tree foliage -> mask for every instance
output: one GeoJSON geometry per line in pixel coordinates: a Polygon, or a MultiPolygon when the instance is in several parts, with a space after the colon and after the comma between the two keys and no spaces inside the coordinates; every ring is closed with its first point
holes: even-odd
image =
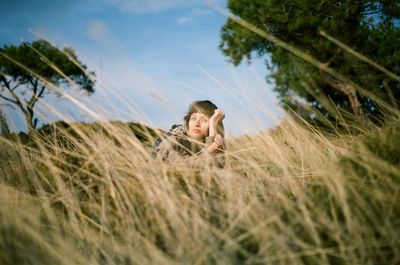
{"type": "Polygon", "coordinates": [[[80,63],[73,49],[69,48],[65,48],[61,50],[44,40],[36,40],[31,43],[25,42],[18,46],[10,45],[5,45],[0,48],[0,97],[12,107],[21,110],[25,117],[27,128],[31,131],[35,129],[37,124],[37,119],[34,114],[34,108],[39,99],[44,97],[47,94],[53,93],[60,96],[60,89],[76,85],[77,86],[90,94],[94,92],[94,82],[88,75],[94,75],[94,73],[87,74],[86,66],[80,63]]]}
{"type": "MultiPolygon", "coordinates": [[[[400,75],[400,3],[395,0],[356,1],[330,0],[228,0],[228,7],[232,13],[272,36],[279,39],[311,56],[392,106],[398,107],[397,102],[400,98],[400,81],[387,75],[371,65],[361,60],[322,36],[319,32],[323,31],[398,76],[400,75]]],[[[300,107],[301,98],[327,117],[334,117],[337,109],[345,110],[363,117],[374,117],[381,111],[375,102],[352,86],[325,73],[284,49],[275,45],[229,18],[221,30],[220,49],[236,66],[244,60],[251,62],[252,57],[268,55],[266,64],[271,73],[267,79],[275,81],[275,89],[284,107],[295,109],[300,107]]]]}

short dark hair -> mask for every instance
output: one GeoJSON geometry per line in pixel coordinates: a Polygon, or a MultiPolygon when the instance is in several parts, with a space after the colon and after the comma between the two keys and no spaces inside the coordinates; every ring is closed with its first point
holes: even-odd
{"type": "MultiPolygon", "coordinates": [[[[215,105],[215,104],[208,100],[204,100],[200,101],[195,101],[190,104],[188,108],[188,111],[184,118],[184,125],[186,129],[188,129],[189,121],[192,114],[198,112],[210,117],[214,114],[214,111],[219,108],[215,105]]],[[[217,126],[217,133],[224,137],[224,127],[222,121],[220,121],[217,126]]]]}

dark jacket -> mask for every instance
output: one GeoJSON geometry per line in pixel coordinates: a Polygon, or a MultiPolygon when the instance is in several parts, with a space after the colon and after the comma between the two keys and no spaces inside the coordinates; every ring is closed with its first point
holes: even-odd
{"type": "Polygon", "coordinates": [[[209,165],[215,165],[220,168],[223,168],[225,164],[225,157],[223,148],[219,150],[214,154],[209,154],[206,149],[206,148],[213,143],[213,137],[205,137],[205,143],[197,142],[189,137],[186,130],[183,125],[173,125],[165,138],[159,138],[156,142],[153,148],[152,157],[170,163],[182,164],[195,167],[209,165]]]}

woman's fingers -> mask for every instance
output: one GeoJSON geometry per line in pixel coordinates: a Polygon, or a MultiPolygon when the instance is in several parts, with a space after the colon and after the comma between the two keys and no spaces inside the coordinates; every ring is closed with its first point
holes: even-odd
{"type": "Polygon", "coordinates": [[[221,115],[221,119],[222,121],[225,117],[224,111],[221,109],[220,110],[221,115]]]}
{"type": "Polygon", "coordinates": [[[220,114],[220,113],[218,109],[215,109],[213,114],[211,118],[217,119],[220,114]]]}
{"type": "Polygon", "coordinates": [[[211,118],[216,120],[219,121],[224,119],[225,115],[224,116],[224,111],[221,109],[216,109],[215,108],[214,113],[211,118]]]}

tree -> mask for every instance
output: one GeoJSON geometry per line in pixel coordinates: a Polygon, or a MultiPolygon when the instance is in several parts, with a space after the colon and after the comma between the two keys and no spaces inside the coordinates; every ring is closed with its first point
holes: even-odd
{"type": "Polygon", "coordinates": [[[381,111],[372,99],[356,89],[353,84],[356,84],[385,102],[397,107],[397,102],[400,98],[400,83],[398,77],[400,73],[400,3],[396,0],[377,0],[373,1],[355,0],[348,1],[340,0],[228,0],[228,7],[233,14],[264,31],[273,38],[277,38],[311,56],[339,74],[348,78],[352,82],[345,82],[330,75],[299,57],[278,46],[228,18],[221,31],[220,49],[236,66],[246,58],[250,63],[253,55],[262,56],[269,54],[266,64],[271,73],[267,79],[275,81],[275,89],[283,106],[287,108],[295,108],[300,105],[298,98],[301,98],[327,117],[333,117],[336,109],[343,109],[353,113],[360,118],[377,116],[381,111]],[[369,64],[352,55],[321,35],[321,31],[325,31],[331,36],[372,60],[395,74],[397,78],[391,77],[369,64]]]}
{"type": "Polygon", "coordinates": [[[36,129],[38,119],[35,117],[34,108],[39,99],[44,97],[47,94],[54,93],[59,96],[61,95],[60,91],[51,89],[57,87],[58,89],[69,87],[75,84],[81,89],[90,94],[94,92],[94,82],[87,76],[95,73],[86,74],[87,67],[79,62],[75,52],[70,48],[65,48],[60,50],[44,40],[36,40],[31,43],[25,42],[19,46],[5,45],[0,49],[0,97],[7,102],[9,106],[18,108],[24,115],[28,129],[30,133],[36,129]]]}
{"type": "Polygon", "coordinates": [[[0,109],[0,136],[4,136],[7,137],[10,133],[10,132],[7,121],[6,122],[6,118],[2,111],[0,109]]]}

